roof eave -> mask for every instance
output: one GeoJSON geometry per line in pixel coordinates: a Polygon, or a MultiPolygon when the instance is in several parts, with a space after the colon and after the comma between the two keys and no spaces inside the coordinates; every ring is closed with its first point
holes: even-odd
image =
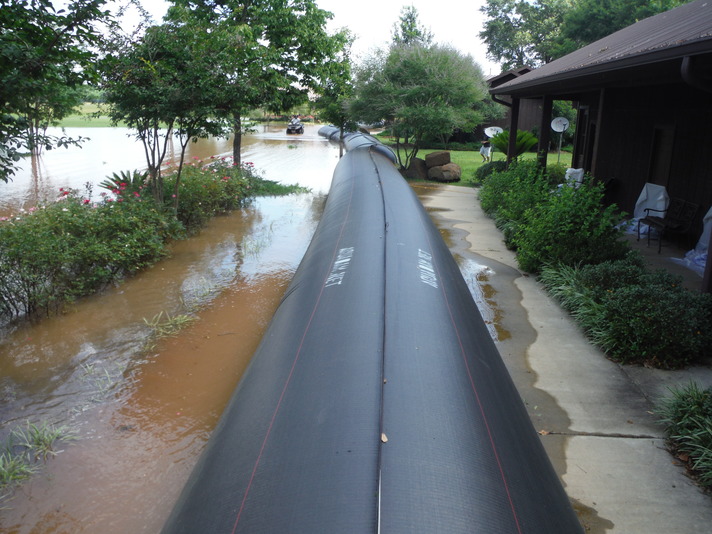
{"type": "MultiPolygon", "coordinates": [[[[567,82],[618,71],[635,67],[641,67],[683,58],[689,56],[712,53],[709,40],[705,39],[684,45],[652,50],[646,53],[636,54],[619,59],[602,62],[554,73],[550,75],[527,80],[527,75],[504,85],[492,88],[488,91],[494,95],[529,96],[540,95],[551,90],[552,85],[562,92],[567,92],[567,82]]],[[[588,88],[595,89],[595,85],[588,88]]]]}

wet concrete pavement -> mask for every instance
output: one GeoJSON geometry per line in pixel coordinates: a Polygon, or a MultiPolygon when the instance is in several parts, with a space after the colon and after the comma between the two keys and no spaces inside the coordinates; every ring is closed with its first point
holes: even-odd
{"type": "Polygon", "coordinates": [[[666,394],[671,386],[688,384],[692,379],[705,387],[712,385],[712,368],[703,366],[681,371],[662,371],[640,367],[622,366],[610,361],[584,337],[567,313],[549,298],[535,279],[518,270],[514,254],[505,247],[501,233],[479,207],[476,190],[457,186],[434,186],[418,189],[422,201],[446,236],[453,253],[459,260],[476,262],[489,288],[488,305],[496,307],[500,323],[495,330],[509,334],[495,339],[544,445],[587,532],[640,534],[708,532],[712,523],[712,497],[703,493],[685,473],[684,467],[666,450],[662,430],[652,413],[656,401],[666,394]]]}

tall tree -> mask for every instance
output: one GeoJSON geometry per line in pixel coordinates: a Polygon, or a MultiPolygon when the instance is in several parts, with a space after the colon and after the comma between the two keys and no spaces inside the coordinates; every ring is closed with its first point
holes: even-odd
{"type": "Polygon", "coordinates": [[[469,55],[463,55],[450,47],[435,45],[430,47],[418,46],[392,46],[386,54],[382,52],[374,56],[356,71],[356,97],[351,108],[355,116],[367,122],[388,121],[397,141],[400,166],[405,169],[417,154],[423,138],[449,136],[456,128],[471,129],[479,123],[481,116],[474,108],[476,102],[483,99],[485,92],[482,71],[469,55]],[[401,144],[405,155],[401,157],[401,144]]]}
{"type": "Polygon", "coordinates": [[[400,46],[418,45],[425,46],[432,44],[432,33],[420,23],[417,9],[412,5],[402,7],[399,19],[393,26],[392,37],[393,44],[400,46]]]}
{"type": "Polygon", "coordinates": [[[689,0],[488,0],[480,10],[487,18],[480,36],[486,44],[489,58],[501,63],[503,70],[524,66],[538,67],[645,18],[689,2],[689,0]]]}
{"type": "MultiPolygon", "coordinates": [[[[345,130],[354,130],[358,125],[351,118],[349,111],[349,105],[353,92],[351,57],[351,48],[354,38],[347,30],[341,30],[345,40],[345,44],[335,60],[328,65],[328,73],[324,78],[319,97],[314,102],[314,106],[318,112],[320,118],[340,128],[340,139],[343,139],[345,130]]],[[[340,145],[340,153],[344,147],[340,145]]]]}
{"type": "Polygon", "coordinates": [[[557,58],[607,36],[636,22],[659,13],[664,12],[689,2],[689,0],[577,0],[564,16],[561,33],[557,40],[557,58]]]}
{"type": "Polygon", "coordinates": [[[234,137],[233,154],[235,163],[239,164],[242,133],[242,115],[249,110],[260,107],[273,111],[285,111],[306,100],[310,91],[317,89],[328,72],[327,67],[344,44],[343,36],[330,36],[324,27],[332,14],[317,7],[315,0],[173,0],[173,6],[168,10],[167,21],[192,19],[206,27],[206,35],[231,43],[220,55],[221,60],[222,88],[215,105],[222,115],[231,117],[234,137]]]}
{"type": "Polygon", "coordinates": [[[488,57],[494,61],[500,62],[503,70],[524,66],[537,67],[552,60],[558,52],[557,41],[565,13],[570,9],[573,0],[489,0],[479,10],[488,17],[484,24],[484,29],[479,35],[486,44],[488,57]]]}
{"type": "Polygon", "coordinates": [[[13,175],[23,152],[78,143],[66,136],[46,136],[46,126],[60,119],[71,111],[76,103],[73,90],[93,78],[94,51],[104,39],[97,25],[111,20],[110,13],[102,8],[107,0],[71,0],[63,9],[57,10],[52,0],[0,0],[0,104],[2,108],[0,115],[0,180],[7,181],[13,175]]]}

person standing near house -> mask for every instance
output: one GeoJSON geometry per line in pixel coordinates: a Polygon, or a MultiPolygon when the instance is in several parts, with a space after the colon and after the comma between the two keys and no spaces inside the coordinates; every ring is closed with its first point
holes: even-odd
{"type": "Polygon", "coordinates": [[[491,157],[491,147],[489,139],[485,139],[482,143],[482,145],[480,149],[480,153],[483,159],[483,162],[489,162],[491,157]]]}

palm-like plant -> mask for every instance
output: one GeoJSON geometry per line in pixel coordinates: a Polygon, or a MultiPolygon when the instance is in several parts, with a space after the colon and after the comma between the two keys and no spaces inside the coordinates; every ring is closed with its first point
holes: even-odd
{"type": "Polygon", "coordinates": [[[495,148],[513,159],[526,152],[538,143],[538,139],[531,132],[527,131],[517,130],[517,134],[514,154],[509,155],[509,131],[504,131],[492,137],[491,142],[495,148]]]}

